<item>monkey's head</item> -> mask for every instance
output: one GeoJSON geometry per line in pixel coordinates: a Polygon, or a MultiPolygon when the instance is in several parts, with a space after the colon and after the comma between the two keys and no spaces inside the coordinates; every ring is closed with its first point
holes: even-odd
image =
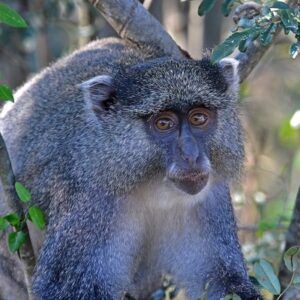
{"type": "Polygon", "coordinates": [[[114,123],[104,128],[115,128],[115,132],[109,132],[117,139],[122,139],[120,153],[125,153],[129,169],[132,169],[132,165],[137,159],[144,172],[138,171],[140,178],[145,174],[150,174],[149,169],[157,170],[151,173],[156,177],[158,168],[178,188],[189,194],[197,194],[205,187],[210,180],[230,180],[237,177],[240,172],[244,154],[236,106],[238,87],[237,62],[232,59],[226,59],[215,65],[208,60],[195,61],[189,60],[180,61],[167,58],[160,58],[122,69],[115,76],[103,75],[92,78],[81,85],[88,101],[92,103],[99,121],[105,124],[107,122],[114,123]],[[132,143],[137,143],[137,149],[131,153],[132,143]],[[126,130],[126,135],[119,134],[122,130],[126,130]],[[141,139],[146,147],[142,148],[141,139]]]}

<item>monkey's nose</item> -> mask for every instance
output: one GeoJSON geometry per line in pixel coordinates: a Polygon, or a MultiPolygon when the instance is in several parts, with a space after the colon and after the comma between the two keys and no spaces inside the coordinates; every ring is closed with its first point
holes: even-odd
{"type": "Polygon", "coordinates": [[[195,167],[196,165],[197,160],[199,156],[199,150],[198,145],[194,138],[190,137],[186,137],[181,140],[180,151],[182,159],[189,164],[190,167],[195,167]]]}

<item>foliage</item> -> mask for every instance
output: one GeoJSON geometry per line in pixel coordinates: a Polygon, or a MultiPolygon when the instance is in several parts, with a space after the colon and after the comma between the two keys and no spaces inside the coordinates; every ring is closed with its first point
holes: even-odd
{"type": "Polygon", "coordinates": [[[13,27],[18,27],[23,28],[27,27],[27,25],[24,19],[15,11],[10,8],[6,5],[2,3],[0,3],[0,23],[4,23],[13,27]]]}
{"type": "Polygon", "coordinates": [[[273,295],[279,295],[274,299],[278,300],[282,298],[282,297],[290,287],[292,287],[300,289],[300,276],[296,275],[296,271],[300,261],[300,246],[294,246],[287,250],[284,254],[284,262],[287,269],[292,273],[290,281],[286,288],[282,291],[279,280],[273,269],[272,265],[266,260],[262,259],[255,263],[253,270],[256,278],[261,287],[269,291],[273,295]]]}
{"type": "MultiPolygon", "coordinates": [[[[273,266],[268,261],[264,259],[260,259],[254,264],[253,271],[255,277],[252,277],[253,282],[257,287],[259,289],[265,289],[273,295],[279,295],[274,299],[279,300],[290,287],[300,289],[300,276],[295,274],[298,266],[300,262],[300,246],[294,246],[287,250],[284,254],[284,260],[286,268],[292,273],[290,281],[287,287],[283,290],[281,290],[281,286],[278,278],[274,271],[273,266]]],[[[239,300],[241,299],[238,295],[234,294],[229,294],[221,300],[239,300]]],[[[197,300],[206,300],[207,295],[207,291],[209,284],[207,284],[204,292],[202,296],[197,300]]]]}
{"type": "MultiPolygon", "coordinates": [[[[6,5],[0,2],[0,23],[4,23],[13,27],[18,27],[22,28],[27,27],[27,25],[24,19],[15,11],[10,8],[6,5]]],[[[8,100],[12,101],[14,100],[13,95],[11,90],[8,86],[1,84],[0,85],[0,101],[8,101],[8,100]]]]}
{"type": "MultiPolygon", "coordinates": [[[[45,228],[45,221],[43,212],[39,208],[35,206],[29,206],[25,215],[19,215],[18,213],[14,212],[0,217],[0,230],[5,230],[9,227],[12,227],[13,231],[8,234],[7,239],[8,247],[11,252],[15,252],[19,250],[24,244],[28,238],[28,234],[24,230],[25,225],[28,220],[32,222],[35,226],[41,230],[45,228]]],[[[0,2],[0,24],[1,22],[14,27],[26,27],[27,25],[23,18],[16,12],[8,7],[8,6],[0,2]]],[[[18,197],[21,202],[28,205],[31,200],[31,194],[28,190],[23,184],[19,182],[15,182],[15,190],[18,197]]],[[[14,100],[12,91],[8,86],[4,85],[0,85],[0,101],[12,101],[14,100]]]]}
{"type": "Polygon", "coordinates": [[[8,86],[4,85],[0,85],[0,101],[13,101],[14,99],[12,91],[8,86]]]}
{"type": "MultiPolygon", "coordinates": [[[[11,252],[15,252],[19,250],[26,241],[28,237],[27,233],[22,230],[24,230],[24,226],[28,219],[30,221],[39,229],[42,230],[45,228],[45,220],[43,212],[39,208],[35,206],[29,206],[26,214],[21,216],[14,212],[0,217],[0,230],[6,230],[10,226],[14,231],[8,234],[7,240],[8,244],[8,247],[11,252]]],[[[20,201],[28,205],[31,200],[31,194],[25,186],[19,182],[16,182],[15,185],[16,192],[20,201]]]]}
{"type": "MultiPolygon", "coordinates": [[[[300,50],[300,7],[294,8],[283,2],[279,1],[267,1],[267,3],[251,7],[250,4],[235,15],[237,26],[232,30],[233,34],[229,36],[226,40],[215,48],[212,53],[212,61],[216,62],[232,53],[237,47],[240,52],[245,52],[251,42],[257,40],[261,45],[265,46],[271,44],[273,40],[274,33],[283,28],[285,35],[292,33],[296,39],[296,42],[291,43],[289,53],[292,58],[296,58],[300,50]]],[[[203,0],[199,7],[198,14],[201,16],[205,14],[211,10],[215,4],[216,0],[212,1],[208,0],[203,0]]],[[[239,4],[241,1],[233,0],[224,0],[222,6],[222,12],[224,16],[228,16],[235,4],[239,4]]]]}

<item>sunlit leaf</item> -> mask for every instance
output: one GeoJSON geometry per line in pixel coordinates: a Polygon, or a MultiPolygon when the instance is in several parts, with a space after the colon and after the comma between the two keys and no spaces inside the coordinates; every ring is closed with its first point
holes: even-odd
{"type": "Polygon", "coordinates": [[[16,192],[20,200],[25,203],[30,201],[31,199],[31,194],[27,188],[21,183],[20,182],[16,182],[15,185],[16,192]]]}
{"type": "Polygon", "coordinates": [[[291,44],[290,48],[289,49],[289,53],[291,57],[291,58],[295,59],[298,55],[300,50],[300,43],[298,42],[291,44]]]}
{"type": "Polygon", "coordinates": [[[242,41],[260,32],[260,28],[251,28],[240,32],[236,32],[234,33],[230,36],[222,43],[213,49],[211,59],[214,63],[225,57],[229,55],[237,48],[241,41],[242,41]]]}
{"type": "Polygon", "coordinates": [[[0,217],[0,230],[5,230],[9,225],[8,221],[4,218],[2,217],[0,217]]]}
{"type": "Polygon", "coordinates": [[[45,220],[44,215],[40,208],[36,207],[30,207],[28,211],[30,218],[31,221],[41,230],[43,230],[45,227],[45,220]]]}
{"type": "Polygon", "coordinates": [[[14,99],[12,91],[8,86],[4,85],[0,85],[0,101],[12,101],[13,103],[14,99]]]}
{"type": "Polygon", "coordinates": [[[299,263],[300,253],[300,246],[294,246],[290,248],[284,253],[284,262],[289,271],[294,272],[297,268],[299,263]]]}
{"type": "Polygon", "coordinates": [[[284,9],[283,10],[279,10],[278,13],[281,19],[284,30],[286,34],[290,31],[295,32],[297,32],[298,28],[298,24],[294,19],[290,11],[291,10],[284,9]]]}
{"type": "Polygon", "coordinates": [[[275,295],[279,294],[281,289],[279,281],[276,275],[275,274],[272,266],[268,261],[261,259],[259,262],[255,263],[254,268],[254,272],[257,279],[260,284],[269,291],[273,294],[275,295]]]}
{"type": "Polygon", "coordinates": [[[198,15],[201,16],[202,16],[209,12],[214,6],[217,0],[203,0],[200,5],[198,9],[198,15]]]}
{"type": "Polygon", "coordinates": [[[15,252],[20,249],[23,244],[25,243],[27,236],[27,234],[21,231],[17,231],[19,232],[13,232],[8,235],[8,247],[11,252],[15,252]]]}
{"type": "Polygon", "coordinates": [[[15,11],[6,5],[2,3],[0,3],[0,23],[4,23],[13,27],[18,27],[23,28],[27,27],[27,25],[24,19],[15,11]]]}

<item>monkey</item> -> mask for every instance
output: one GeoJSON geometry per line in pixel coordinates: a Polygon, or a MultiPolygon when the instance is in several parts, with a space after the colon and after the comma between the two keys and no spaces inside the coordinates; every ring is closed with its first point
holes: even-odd
{"type": "Polygon", "coordinates": [[[16,92],[16,102],[5,105],[0,118],[0,131],[4,138],[10,155],[15,176],[31,190],[34,202],[45,211],[47,222],[47,229],[39,255],[33,282],[33,291],[37,300],[77,300],[150,299],[152,292],[160,288],[164,277],[170,277],[185,299],[197,300],[206,289],[208,300],[218,300],[234,292],[244,300],[256,300],[261,296],[249,279],[238,239],[230,192],[231,183],[240,177],[243,168],[244,152],[242,128],[239,119],[238,95],[239,81],[237,60],[227,58],[214,65],[207,57],[199,61],[188,59],[173,59],[151,45],[136,48],[121,40],[112,38],[93,42],[63,58],[34,77],[16,92]]]}

